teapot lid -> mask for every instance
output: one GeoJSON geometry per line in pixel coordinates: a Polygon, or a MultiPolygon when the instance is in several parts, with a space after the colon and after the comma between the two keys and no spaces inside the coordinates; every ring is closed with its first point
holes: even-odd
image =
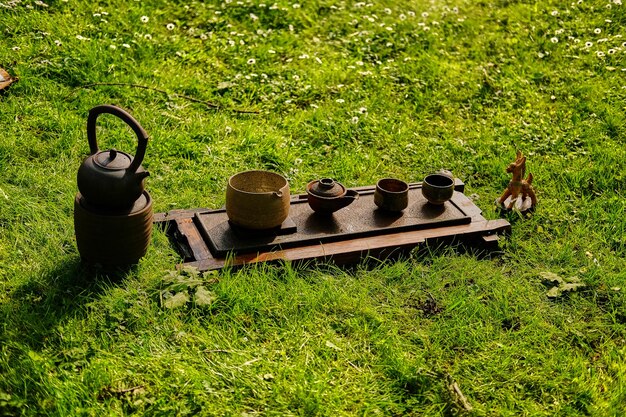
{"type": "Polygon", "coordinates": [[[324,178],[313,182],[309,188],[311,194],[322,197],[330,198],[335,197],[339,197],[345,194],[346,190],[344,186],[330,178],[324,178]]]}
{"type": "Polygon", "coordinates": [[[118,170],[127,169],[131,165],[132,161],[132,157],[124,152],[118,151],[114,149],[110,149],[112,150],[98,152],[94,157],[94,161],[97,166],[110,170],[118,170]]]}

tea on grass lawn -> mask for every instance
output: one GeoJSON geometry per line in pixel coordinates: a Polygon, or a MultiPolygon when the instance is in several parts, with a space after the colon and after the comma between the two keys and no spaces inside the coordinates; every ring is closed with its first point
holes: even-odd
{"type": "MultiPolygon", "coordinates": [[[[626,15],[621,0],[557,2],[386,1],[366,2],[317,1],[125,2],[11,1],[0,3],[0,66],[19,81],[0,92],[0,407],[3,415],[451,415],[623,415],[626,411],[626,308],[623,260],[626,253],[625,183],[626,15]],[[413,183],[443,168],[465,182],[466,192],[489,220],[498,217],[493,203],[511,180],[505,169],[518,149],[525,155],[539,204],[528,218],[506,213],[513,230],[492,259],[449,247],[429,247],[396,261],[362,263],[350,268],[323,265],[263,265],[205,275],[174,269],[181,260],[162,230],[154,230],[146,256],[134,267],[115,274],[82,264],[75,243],[73,212],[77,170],[89,152],[84,125],[90,108],[108,103],[128,110],[151,135],[144,167],[151,174],[145,181],[156,213],[197,207],[216,208],[224,206],[228,177],[254,168],[284,175],[293,194],[304,193],[307,182],[330,177],[352,189],[390,177],[413,183]]],[[[109,148],[134,151],[137,139],[122,121],[109,116],[98,120],[98,134],[109,148]]]]}

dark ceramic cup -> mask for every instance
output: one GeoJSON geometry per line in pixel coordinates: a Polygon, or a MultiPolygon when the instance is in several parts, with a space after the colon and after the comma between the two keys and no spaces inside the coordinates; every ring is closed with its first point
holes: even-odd
{"type": "Polygon", "coordinates": [[[425,178],[422,184],[422,193],[429,203],[436,205],[442,205],[452,197],[454,190],[454,180],[451,176],[437,173],[429,175],[425,178]]]}
{"type": "Polygon", "coordinates": [[[392,212],[399,212],[405,209],[408,205],[408,195],[409,187],[406,182],[392,178],[386,178],[378,181],[374,196],[374,203],[382,210],[392,212]]]}

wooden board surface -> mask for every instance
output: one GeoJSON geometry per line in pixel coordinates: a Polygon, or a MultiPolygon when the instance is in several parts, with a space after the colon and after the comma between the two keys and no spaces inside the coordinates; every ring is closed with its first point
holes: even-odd
{"type": "Polygon", "coordinates": [[[239,253],[262,252],[336,241],[349,240],[362,237],[395,233],[412,230],[440,227],[457,224],[466,224],[471,222],[471,217],[466,214],[461,207],[464,197],[462,193],[456,192],[452,199],[441,206],[436,206],[428,203],[421,193],[421,187],[413,187],[409,193],[409,205],[402,213],[387,213],[378,209],[374,203],[374,189],[360,191],[360,198],[350,205],[330,215],[321,215],[312,211],[306,199],[298,198],[292,200],[288,219],[295,225],[291,233],[278,235],[271,232],[262,234],[234,228],[230,224],[225,210],[212,210],[195,214],[195,222],[213,255],[220,257],[232,252],[239,253]]]}
{"type": "MultiPolygon", "coordinates": [[[[345,237],[339,240],[323,242],[309,241],[294,247],[255,251],[251,253],[237,253],[224,256],[213,254],[202,233],[202,226],[198,221],[198,214],[215,212],[220,214],[223,210],[192,209],[188,210],[176,210],[166,213],[155,213],[155,223],[165,227],[169,236],[184,260],[183,265],[196,266],[200,271],[220,269],[227,266],[234,267],[258,262],[330,260],[338,264],[357,262],[367,256],[377,257],[381,258],[412,249],[428,241],[435,240],[472,242],[481,245],[497,246],[497,235],[510,232],[510,224],[503,219],[489,221],[482,217],[480,209],[461,192],[455,192],[454,205],[470,220],[460,224],[450,224],[439,227],[429,227],[412,230],[401,229],[395,232],[371,236],[345,237]]],[[[292,203],[299,204],[306,204],[303,195],[293,196],[292,203]]],[[[373,190],[373,186],[355,188],[362,194],[373,190]]],[[[462,190],[462,182],[456,191],[462,190]]],[[[409,184],[415,188],[419,183],[409,184]]]]}

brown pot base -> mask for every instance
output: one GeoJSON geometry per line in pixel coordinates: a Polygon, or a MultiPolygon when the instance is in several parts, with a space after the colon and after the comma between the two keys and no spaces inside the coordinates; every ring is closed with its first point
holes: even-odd
{"type": "Polygon", "coordinates": [[[136,263],[145,255],[151,238],[153,214],[152,207],[152,200],[148,192],[144,192],[130,209],[107,211],[89,206],[79,192],[76,196],[74,206],[74,221],[77,246],[82,259],[86,262],[106,266],[128,266],[136,263]]]}

